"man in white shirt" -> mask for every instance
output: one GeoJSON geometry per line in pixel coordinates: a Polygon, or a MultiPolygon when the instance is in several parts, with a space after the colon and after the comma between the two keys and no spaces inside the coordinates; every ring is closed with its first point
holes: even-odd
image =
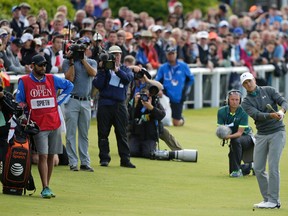
{"type": "Polygon", "coordinates": [[[47,72],[54,73],[58,73],[62,71],[63,55],[63,51],[62,51],[64,35],[60,34],[56,34],[52,39],[52,46],[44,49],[45,58],[47,59],[49,67],[48,68],[47,72]],[[52,65],[49,65],[50,64],[52,65]]]}

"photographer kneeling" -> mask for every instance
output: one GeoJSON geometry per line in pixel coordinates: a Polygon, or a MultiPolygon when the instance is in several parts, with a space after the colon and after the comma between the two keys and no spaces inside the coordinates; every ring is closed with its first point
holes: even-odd
{"type": "Polygon", "coordinates": [[[160,121],[165,117],[165,111],[160,103],[157,95],[159,91],[158,86],[146,86],[149,88],[143,88],[140,93],[136,93],[133,99],[129,103],[130,124],[129,127],[130,131],[130,135],[128,140],[128,144],[130,148],[131,156],[140,157],[151,158],[151,154],[156,151],[156,142],[158,141],[159,133],[159,129],[162,130],[159,126],[160,121]]]}

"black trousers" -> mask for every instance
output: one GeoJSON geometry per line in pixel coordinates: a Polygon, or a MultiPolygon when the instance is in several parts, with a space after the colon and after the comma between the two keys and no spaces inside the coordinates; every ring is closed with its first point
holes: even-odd
{"type": "Polygon", "coordinates": [[[130,151],[128,145],[127,136],[128,114],[126,105],[123,101],[123,103],[117,103],[116,105],[108,106],[98,106],[97,117],[98,139],[99,154],[100,162],[110,162],[111,159],[110,154],[109,141],[108,139],[112,125],[114,126],[114,130],[117,142],[118,152],[122,163],[126,163],[126,162],[130,161],[130,151]]]}
{"type": "Polygon", "coordinates": [[[252,139],[251,136],[247,135],[242,135],[241,137],[233,139],[231,139],[230,144],[230,151],[228,155],[229,159],[229,173],[234,172],[232,171],[237,171],[242,167],[240,167],[243,154],[243,152],[248,150],[254,147],[254,144],[252,139]]]}
{"type": "Polygon", "coordinates": [[[8,144],[6,139],[2,138],[0,138],[0,161],[3,161],[4,163],[6,155],[8,148],[8,144]]]}

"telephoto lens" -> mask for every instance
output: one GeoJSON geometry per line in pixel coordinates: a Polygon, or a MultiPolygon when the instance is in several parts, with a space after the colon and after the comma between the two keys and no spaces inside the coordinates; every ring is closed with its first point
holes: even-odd
{"type": "Polygon", "coordinates": [[[197,162],[198,156],[198,152],[197,150],[189,149],[185,149],[183,150],[172,151],[162,150],[158,150],[154,151],[151,155],[151,159],[162,160],[177,160],[185,162],[197,162]]]}
{"type": "Polygon", "coordinates": [[[171,151],[169,153],[169,157],[170,159],[174,159],[186,162],[197,162],[198,156],[198,152],[197,150],[187,149],[183,149],[185,150],[171,151]]]}

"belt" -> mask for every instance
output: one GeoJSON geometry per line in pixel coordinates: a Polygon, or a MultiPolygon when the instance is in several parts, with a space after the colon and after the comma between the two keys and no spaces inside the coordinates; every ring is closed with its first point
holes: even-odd
{"type": "Polygon", "coordinates": [[[71,95],[70,98],[76,99],[82,101],[86,101],[90,100],[90,97],[80,97],[75,95],[71,95]]]}

